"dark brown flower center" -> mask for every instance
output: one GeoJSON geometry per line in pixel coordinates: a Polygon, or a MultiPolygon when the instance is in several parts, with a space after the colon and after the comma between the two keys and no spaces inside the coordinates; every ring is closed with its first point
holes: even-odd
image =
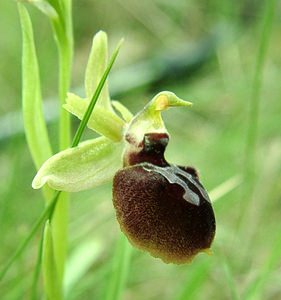
{"type": "Polygon", "coordinates": [[[169,141],[169,136],[165,133],[148,133],[144,135],[142,142],[136,145],[134,141],[130,136],[126,136],[126,140],[134,147],[129,147],[124,156],[124,165],[126,166],[130,165],[134,165],[146,162],[159,166],[168,166],[168,164],[164,157],[164,153],[169,141]]]}

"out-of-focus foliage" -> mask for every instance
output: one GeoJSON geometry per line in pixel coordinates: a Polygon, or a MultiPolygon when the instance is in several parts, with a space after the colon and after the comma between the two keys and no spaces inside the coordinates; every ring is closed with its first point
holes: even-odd
{"type": "MultiPolygon", "coordinates": [[[[126,37],[115,70],[109,78],[115,81],[114,98],[127,105],[133,113],[140,110],[151,96],[161,90],[171,90],[181,97],[194,103],[192,110],[172,110],[165,113],[166,126],[172,136],[166,155],[174,163],[199,167],[203,184],[210,190],[234,175],[243,173],[249,114],[249,100],[252,93],[253,73],[261,38],[265,1],[168,1],[164,0],[150,1],[98,1],[80,0],[73,3],[75,50],[72,89],[79,94],[83,85],[84,72],[93,34],[101,29],[107,31],[112,46],[121,37],[126,37]],[[149,77],[152,84],[148,82],[135,88],[130,88],[130,79],[137,74],[140,81],[149,77]],[[153,61],[154,68],[146,69],[147,61],[153,61]],[[166,76],[154,78],[160,73],[166,76]],[[188,65],[183,71],[181,65],[188,65]],[[201,62],[192,65],[192,61],[201,62]]],[[[280,233],[281,147],[280,129],[281,97],[280,14],[280,4],[278,2],[263,71],[256,164],[257,170],[251,186],[244,180],[239,188],[226,195],[214,204],[218,227],[211,257],[201,254],[189,265],[177,266],[164,264],[159,260],[137,250],[133,250],[133,258],[123,299],[143,299],[281,299],[280,275],[281,247],[280,233]]],[[[3,129],[9,121],[21,124],[17,114],[10,114],[21,110],[21,36],[18,16],[15,1],[4,1],[0,3],[0,126],[0,217],[1,239],[0,262],[1,266],[20,242],[26,235],[31,225],[43,208],[40,193],[31,189],[31,182],[35,173],[23,134],[14,135],[1,139],[3,129]]],[[[112,268],[112,259],[119,233],[111,200],[111,186],[109,184],[91,191],[73,194],[71,203],[69,260],[65,285],[68,299],[103,299],[112,268]]],[[[50,33],[50,24],[38,11],[30,7],[33,22],[44,99],[52,99],[57,88],[56,49],[50,33]]],[[[1,299],[20,299],[24,294],[28,297],[32,271],[34,266],[38,240],[35,239],[28,249],[0,284],[1,299]]],[[[45,112],[53,117],[48,127],[52,144],[57,130],[55,110],[45,112]]],[[[94,137],[91,131],[87,131],[88,138],[94,137]]]]}

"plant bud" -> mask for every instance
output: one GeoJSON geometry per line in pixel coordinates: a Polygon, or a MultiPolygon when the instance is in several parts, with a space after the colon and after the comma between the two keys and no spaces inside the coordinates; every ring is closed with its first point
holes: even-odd
{"type": "MultiPolygon", "coordinates": [[[[124,168],[118,171],[114,177],[113,190],[113,201],[118,221],[123,232],[134,246],[147,251],[153,256],[160,258],[165,262],[179,264],[189,262],[197,253],[209,249],[215,234],[215,216],[207,193],[199,181],[197,171],[190,167],[183,167],[172,165],[166,162],[164,154],[169,138],[166,133],[150,133],[144,135],[143,141],[139,144],[128,148],[124,155],[124,168]]],[[[129,143],[134,144],[128,135],[126,138],[129,143]]]]}

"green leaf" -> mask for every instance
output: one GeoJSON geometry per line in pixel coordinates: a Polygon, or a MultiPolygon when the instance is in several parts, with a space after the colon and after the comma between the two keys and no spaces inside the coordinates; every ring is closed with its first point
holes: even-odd
{"type": "MultiPolygon", "coordinates": [[[[107,65],[108,57],[108,47],[107,36],[105,32],[99,31],[93,38],[92,46],[87,65],[85,75],[85,86],[86,98],[90,99],[97,87],[99,82],[102,77],[107,65]]],[[[102,90],[96,106],[101,106],[108,110],[113,111],[111,106],[108,88],[108,83],[106,81],[102,90]]]]}
{"type": "Polygon", "coordinates": [[[52,232],[51,227],[49,221],[46,221],[44,230],[43,245],[43,255],[42,259],[43,269],[43,277],[45,288],[45,289],[48,299],[58,300],[62,299],[62,296],[59,282],[58,277],[56,263],[54,253],[54,248],[52,232]]]}
{"type": "MultiPolygon", "coordinates": [[[[89,128],[106,137],[114,141],[120,141],[122,138],[122,133],[125,122],[119,117],[114,113],[100,106],[95,106],[95,107],[91,115],[87,124],[89,128]]],[[[89,105],[89,101],[85,100],[74,94],[70,93],[69,92],[66,100],[66,104],[62,106],[69,112],[76,116],[80,119],[82,119],[89,105]]]]}
{"type": "Polygon", "coordinates": [[[22,69],[22,86],[23,92],[22,96],[24,125],[28,144],[32,157],[37,168],[38,169],[44,161],[52,155],[51,148],[42,109],[42,100],[38,65],[31,21],[28,13],[25,7],[19,3],[18,8],[20,16],[23,40],[22,69]]]}
{"type": "Polygon", "coordinates": [[[65,150],[53,156],[44,163],[34,179],[32,185],[36,189],[41,187],[46,183],[54,189],[64,191],[75,192],[97,186],[111,179],[117,170],[122,167],[122,163],[121,159],[123,144],[121,143],[115,143],[104,137],[99,137],[99,138],[87,141],[80,144],[76,147],[65,150]]]}

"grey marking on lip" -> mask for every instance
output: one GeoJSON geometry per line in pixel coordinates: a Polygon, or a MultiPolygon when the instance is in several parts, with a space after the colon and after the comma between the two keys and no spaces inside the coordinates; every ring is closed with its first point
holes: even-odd
{"type": "Polygon", "coordinates": [[[176,173],[186,178],[187,179],[195,185],[204,199],[211,203],[210,199],[208,194],[202,185],[195,180],[192,175],[184,171],[178,167],[174,165],[172,166],[176,169],[176,173]]]}
{"type": "Polygon", "coordinates": [[[195,192],[190,189],[185,181],[178,176],[179,175],[180,175],[186,179],[190,183],[198,189],[203,198],[210,202],[209,196],[208,195],[204,188],[192,177],[192,175],[182,170],[178,167],[174,165],[173,165],[166,167],[161,167],[147,163],[143,165],[143,169],[149,172],[153,171],[161,175],[171,183],[180,185],[184,190],[185,192],[183,196],[184,199],[188,202],[197,206],[201,205],[200,204],[200,198],[195,192]]]}

